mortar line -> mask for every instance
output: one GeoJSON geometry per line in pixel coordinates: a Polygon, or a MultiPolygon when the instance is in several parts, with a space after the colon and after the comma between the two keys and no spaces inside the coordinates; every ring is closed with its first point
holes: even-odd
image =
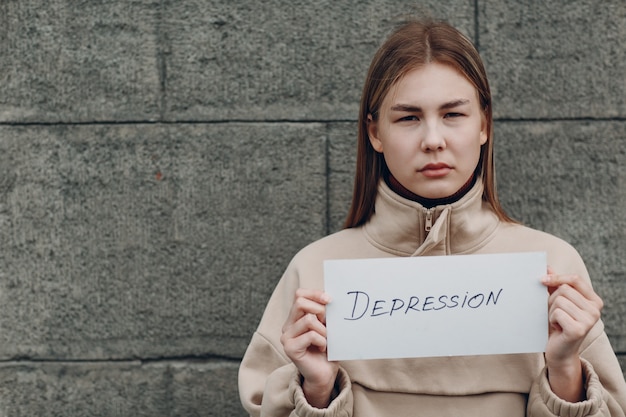
{"type": "Polygon", "coordinates": [[[128,364],[134,364],[141,365],[155,363],[175,362],[198,363],[218,361],[233,363],[240,363],[242,358],[231,357],[219,355],[175,355],[173,356],[152,357],[144,358],[119,358],[87,359],[74,359],[66,358],[62,359],[46,358],[16,358],[0,360],[0,367],[5,365],[52,364],[86,364],[105,364],[109,363],[128,364]]]}
{"type": "MultiPolygon", "coordinates": [[[[338,119],[334,120],[322,119],[301,120],[291,119],[256,120],[252,119],[229,119],[227,120],[184,120],[180,121],[154,120],[98,121],[80,122],[0,122],[0,126],[28,127],[31,126],[95,126],[118,125],[206,125],[229,124],[299,124],[303,125],[312,124],[328,124],[351,123],[357,123],[357,120],[347,119],[338,119]]],[[[570,122],[622,122],[626,121],[626,116],[622,117],[583,117],[561,118],[514,118],[510,117],[494,118],[494,122],[509,123],[547,123],[570,122]]]]}
{"type": "Polygon", "coordinates": [[[507,123],[548,123],[571,122],[622,122],[626,121],[626,116],[624,117],[588,117],[554,118],[546,117],[548,118],[518,118],[510,117],[494,118],[494,122],[507,123]]]}
{"type": "Polygon", "coordinates": [[[330,182],[330,177],[331,173],[330,166],[330,125],[326,123],[325,136],[325,184],[326,202],[325,225],[325,235],[330,234],[331,220],[331,198],[330,193],[331,189],[330,182]]]}
{"type": "Polygon", "coordinates": [[[480,51],[479,27],[479,0],[474,0],[474,40],[475,46],[478,51],[480,51]]]}
{"type": "Polygon", "coordinates": [[[169,40],[166,34],[162,29],[164,4],[163,0],[160,0],[156,13],[156,38],[157,42],[156,55],[156,62],[159,81],[159,120],[163,120],[165,117],[167,105],[167,67],[166,54],[170,52],[169,47],[169,40]]]}
{"type": "Polygon", "coordinates": [[[0,126],[87,126],[110,125],[160,125],[200,125],[204,124],[208,125],[215,124],[282,124],[286,123],[293,124],[317,124],[340,123],[356,123],[356,120],[346,119],[327,120],[321,119],[304,120],[288,119],[261,119],[257,120],[253,119],[226,119],[224,120],[183,120],[179,121],[157,120],[134,120],[114,121],[110,120],[96,121],[58,122],[0,122],[0,126]]]}

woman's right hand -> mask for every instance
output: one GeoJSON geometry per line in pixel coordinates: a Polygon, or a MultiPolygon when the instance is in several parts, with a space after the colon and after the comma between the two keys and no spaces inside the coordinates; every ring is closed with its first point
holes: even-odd
{"type": "Polygon", "coordinates": [[[281,343],[287,356],[292,360],[303,377],[302,388],[309,404],[317,408],[326,408],[329,404],[338,371],[338,364],[334,362],[329,362],[327,358],[326,320],[325,309],[331,298],[321,290],[304,289],[300,288],[295,292],[295,298],[288,317],[282,329],[281,343]]]}

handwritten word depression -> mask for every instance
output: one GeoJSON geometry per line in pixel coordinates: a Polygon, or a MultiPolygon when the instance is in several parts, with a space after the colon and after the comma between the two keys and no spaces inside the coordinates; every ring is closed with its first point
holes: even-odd
{"type": "Polygon", "coordinates": [[[354,297],[352,312],[350,317],[344,317],[345,320],[357,320],[368,317],[389,316],[419,312],[437,311],[445,309],[464,309],[466,308],[475,309],[497,304],[503,291],[502,288],[496,291],[492,291],[481,293],[470,294],[469,291],[462,295],[455,294],[451,295],[429,296],[422,298],[415,296],[411,296],[407,298],[377,299],[372,301],[370,295],[363,291],[350,291],[346,293],[354,297]]]}

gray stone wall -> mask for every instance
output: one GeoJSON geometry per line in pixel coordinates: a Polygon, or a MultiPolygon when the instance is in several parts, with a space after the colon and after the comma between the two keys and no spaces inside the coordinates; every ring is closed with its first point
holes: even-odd
{"type": "Polygon", "coordinates": [[[626,365],[626,216],[626,4],[623,0],[542,2],[509,0],[350,1],[98,0],[0,0],[0,416],[244,416],[237,396],[237,367],[272,289],[293,254],[309,242],[339,229],[349,203],[354,165],[355,123],[361,87],[370,58],[400,12],[428,11],[457,25],[477,43],[485,61],[494,92],[499,190],[506,210],[523,222],[565,238],[581,251],[605,305],[606,330],[622,363],[626,365]]]}

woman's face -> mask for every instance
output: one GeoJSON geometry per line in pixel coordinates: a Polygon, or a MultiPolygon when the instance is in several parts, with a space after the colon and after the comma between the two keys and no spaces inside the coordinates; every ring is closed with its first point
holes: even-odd
{"type": "Polygon", "coordinates": [[[383,154],[390,172],[405,188],[420,196],[431,199],[448,197],[458,191],[471,177],[479,161],[481,147],[487,140],[485,116],[479,104],[478,93],[472,84],[462,75],[450,66],[437,63],[430,63],[408,73],[391,88],[380,107],[378,121],[368,118],[368,133],[373,149],[383,154]]]}

